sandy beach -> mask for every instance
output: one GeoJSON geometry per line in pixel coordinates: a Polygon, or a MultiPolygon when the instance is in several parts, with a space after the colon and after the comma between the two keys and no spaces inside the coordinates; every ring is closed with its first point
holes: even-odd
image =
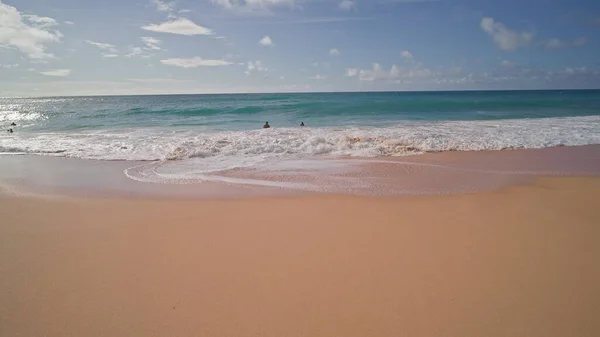
{"type": "Polygon", "coordinates": [[[0,198],[0,336],[371,336],[596,336],[600,334],[600,266],[597,260],[600,255],[600,178],[537,178],[527,183],[478,194],[382,198],[332,195],[283,196],[229,199],[174,200],[57,198],[24,196],[4,196],[0,198]]]}
{"type": "Polygon", "coordinates": [[[0,0],[0,337],[600,337],[600,0],[544,1],[348,0],[138,0],[132,1],[0,0]]]}

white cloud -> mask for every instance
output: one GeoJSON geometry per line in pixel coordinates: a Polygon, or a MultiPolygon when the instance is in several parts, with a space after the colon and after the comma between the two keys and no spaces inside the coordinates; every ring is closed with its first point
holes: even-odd
{"type": "Polygon", "coordinates": [[[483,31],[491,35],[494,41],[499,48],[503,50],[510,51],[518,49],[520,47],[528,45],[531,41],[533,37],[533,33],[529,32],[519,32],[509,29],[503,24],[494,20],[492,17],[484,17],[481,21],[480,25],[483,31]]]}
{"type": "Polygon", "coordinates": [[[166,2],[159,0],[153,0],[153,4],[155,5],[157,10],[163,12],[171,12],[173,11],[175,7],[175,3],[173,2],[166,2]]]}
{"type": "Polygon", "coordinates": [[[195,57],[193,58],[187,58],[189,59],[181,58],[175,58],[165,59],[160,61],[162,64],[167,65],[185,68],[193,68],[207,66],[205,67],[225,66],[233,64],[227,61],[221,60],[217,60],[203,59],[199,57],[195,57]]]}
{"type": "Polygon", "coordinates": [[[346,76],[350,77],[354,77],[358,75],[360,70],[361,69],[355,68],[349,68],[347,69],[346,70],[346,76]]]}
{"type": "Polygon", "coordinates": [[[7,64],[3,65],[0,65],[0,68],[8,69],[12,69],[20,67],[19,66],[19,64],[7,64]]]}
{"type": "Polygon", "coordinates": [[[189,13],[192,11],[188,9],[183,9],[179,11],[180,14],[189,13]]]}
{"type": "Polygon", "coordinates": [[[413,55],[407,50],[405,50],[400,53],[400,54],[403,59],[407,60],[411,60],[413,59],[413,55]]]}
{"type": "Polygon", "coordinates": [[[245,72],[251,73],[249,72],[256,71],[261,72],[268,71],[268,68],[264,66],[264,64],[260,61],[249,61],[247,64],[247,71],[245,72]]]}
{"type": "Polygon", "coordinates": [[[356,3],[352,1],[348,0],[344,0],[339,3],[339,8],[343,9],[348,11],[353,9],[356,8],[356,3]]]}
{"type": "Polygon", "coordinates": [[[64,21],[64,24],[70,25],[74,25],[75,23],[71,21],[64,21]]]}
{"type": "Polygon", "coordinates": [[[543,46],[548,49],[556,49],[568,47],[579,47],[583,46],[588,42],[587,38],[583,37],[579,38],[577,38],[571,41],[566,41],[555,38],[550,39],[544,42],[543,46]]]}
{"type": "Polygon", "coordinates": [[[259,9],[263,9],[271,7],[275,7],[285,5],[293,6],[295,2],[294,0],[210,0],[215,4],[223,7],[229,9],[242,8],[259,9]]]}
{"type": "Polygon", "coordinates": [[[96,47],[105,51],[102,55],[103,57],[108,58],[117,57],[117,50],[115,46],[111,44],[98,42],[87,40],[85,40],[85,42],[96,47]]]}
{"type": "Polygon", "coordinates": [[[380,64],[374,63],[372,69],[366,69],[350,68],[346,69],[346,76],[353,77],[357,77],[362,81],[396,81],[410,79],[422,79],[436,77],[454,76],[461,73],[462,69],[458,67],[454,67],[443,70],[432,70],[419,64],[414,67],[408,68],[398,67],[397,65],[393,65],[389,71],[384,69],[380,64]]]}
{"type": "Polygon", "coordinates": [[[514,81],[542,81],[546,83],[550,82],[561,83],[561,87],[564,87],[565,81],[577,80],[590,81],[596,81],[600,79],[600,70],[592,69],[585,67],[568,67],[564,69],[556,71],[549,71],[537,68],[527,68],[516,65],[511,68],[503,68],[493,73],[471,74],[466,78],[467,82],[478,83],[494,83],[514,81]]]}
{"type": "Polygon", "coordinates": [[[592,69],[585,67],[568,67],[564,69],[556,71],[549,71],[537,68],[528,68],[515,65],[512,67],[504,67],[492,73],[470,74],[466,77],[459,79],[446,78],[440,80],[450,83],[454,80],[457,83],[486,83],[517,82],[532,82],[530,81],[547,83],[551,82],[556,83],[560,83],[560,87],[564,87],[566,82],[575,80],[582,81],[596,81],[600,80],[600,70],[592,69]]]}
{"type": "Polygon", "coordinates": [[[117,54],[102,54],[102,57],[107,58],[114,58],[120,56],[117,54]]]}
{"type": "Polygon", "coordinates": [[[310,79],[317,80],[323,80],[327,79],[327,76],[318,74],[317,75],[310,77],[310,79]]]}
{"type": "Polygon", "coordinates": [[[114,53],[116,53],[117,50],[115,46],[111,44],[105,43],[96,42],[89,40],[85,40],[85,42],[89,44],[104,50],[114,53]]]}
{"type": "Polygon", "coordinates": [[[197,82],[194,80],[182,80],[170,78],[131,78],[127,80],[130,81],[139,83],[154,84],[171,84],[182,83],[186,83],[197,82]]]}
{"type": "Polygon", "coordinates": [[[161,40],[151,37],[141,37],[142,40],[145,45],[144,49],[147,50],[157,51],[161,51],[162,49],[159,45],[161,42],[161,40]]]}
{"type": "Polygon", "coordinates": [[[90,44],[102,49],[110,50],[114,50],[115,48],[115,46],[111,44],[105,43],[96,42],[89,40],[85,40],[86,43],[90,44]]]}
{"type": "Polygon", "coordinates": [[[212,35],[215,33],[210,29],[196,24],[190,20],[185,18],[180,18],[174,20],[165,22],[158,24],[153,24],[141,27],[142,29],[155,32],[175,34],[182,35],[190,36],[197,35],[212,35]]]}
{"type": "Polygon", "coordinates": [[[31,23],[39,27],[52,27],[58,25],[58,22],[54,19],[47,17],[42,17],[35,15],[22,15],[23,17],[31,23]]]}
{"type": "Polygon", "coordinates": [[[335,56],[339,56],[341,54],[339,50],[335,48],[331,49],[330,48],[329,55],[335,56]]]}
{"type": "Polygon", "coordinates": [[[501,63],[502,66],[508,68],[513,68],[517,65],[513,62],[508,60],[502,60],[501,63]]]}
{"type": "Polygon", "coordinates": [[[128,54],[124,55],[129,58],[138,56],[143,58],[147,58],[151,56],[147,54],[144,49],[140,48],[142,47],[129,46],[128,49],[128,54]]]}
{"type": "MultiPolygon", "coordinates": [[[[152,55],[151,52],[156,51],[164,51],[159,45],[162,41],[153,37],[141,37],[142,42],[144,43],[144,47],[134,46],[130,46],[127,48],[128,52],[125,56],[129,58],[135,57],[148,58],[152,55]]],[[[112,55],[106,55],[105,53],[104,57],[115,57],[112,55]]]]}
{"type": "Polygon", "coordinates": [[[379,63],[373,63],[373,69],[363,69],[359,70],[358,75],[360,80],[363,81],[389,80],[395,79],[399,77],[399,68],[395,65],[393,65],[389,72],[383,69],[379,63]]]}
{"type": "Polygon", "coordinates": [[[258,42],[260,45],[267,46],[274,46],[274,44],[271,38],[267,35],[266,35],[258,42]]]}
{"type": "Polygon", "coordinates": [[[30,15],[23,15],[14,7],[4,4],[0,2],[0,48],[15,48],[32,59],[46,59],[54,56],[46,51],[47,45],[53,43],[60,42],[62,35],[59,31],[52,28],[58,24],[55,19],[30,15]]]}
{"type": "Polygon", "coordinates": [[[69,69],[57,69],[55,70],[51,70],[43,72],[39,72],[42,74],[46,76],[59,77],[66,77],[70,75],[72,71],[69,69]]]}
{"type": "Polygon", "coordinates": [[[589,69],[586,67],[568,67],[563,70],[558,72],[557,74],[560,75],[591,75],[596,76],[600,75],[600,71],[596,70],[589,69]]]}

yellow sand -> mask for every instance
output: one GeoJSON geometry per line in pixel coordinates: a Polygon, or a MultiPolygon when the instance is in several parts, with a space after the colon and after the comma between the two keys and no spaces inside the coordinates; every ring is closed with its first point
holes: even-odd
{"type": "Polygon", "coordinates": [[[127,336],[272,336],[349,337],[382,336],[567,337],[600,335],[600,179],[558,178],[538,180],[531,184],[483,194],[452,196],[378,199],[341,196],[311,196],[233,200],[97,200],[0,197],[0,336],[127,336]]]}

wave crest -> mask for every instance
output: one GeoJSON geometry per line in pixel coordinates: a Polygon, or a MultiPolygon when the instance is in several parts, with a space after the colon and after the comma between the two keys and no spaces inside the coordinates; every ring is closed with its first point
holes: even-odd
{"type": "Polygon", "coordinates": [[[210,171],[234,167],[245,167],[271,160],[311,156],[359,156],[364,157],[413,155],[426,152],[496,150],[516,148],[532,148],[600,144],[600,116],[489,121],[444,122],[403,125],[388,127],[282,128],[263,130],[237,131],[207,133],[193,130],[179,131],[164,129],[137,129],[110,131],[56,133],[31,133],[21,132],[10,134],[0,133],[0,149],[4,152],[20,152],[75,157],[89,159],[118,160],[154,160],[177,161],[193,160],[196,164],[201,163],[202,170],[210,171]]]}

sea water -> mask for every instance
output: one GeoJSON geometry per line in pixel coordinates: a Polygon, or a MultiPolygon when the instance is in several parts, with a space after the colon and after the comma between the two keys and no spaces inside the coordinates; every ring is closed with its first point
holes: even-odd
{"type": "Polygon", "coordinates": [[[60,156],[99,160],[157,161],[146,168],[135,168],[125,173],[132,178],[141,181],[156,181],[162,170],[161,180],[183,180],[187,177],[204,177],[208,174],[230,170],[279,165],[283,162],[314,164],[316,158],[408,156],[428,152],[490,150],[600,144],[600,90],[580,90],[576,91],[497,91],[270,94],[193,95],[11,98],[0,98],[0,125],[7,130],[14,121],[14,133],[0,132],[0,154],[30,154],[60,156]],[[266,120],[271,124],[271,129],[261,129],[266,120]]]}

